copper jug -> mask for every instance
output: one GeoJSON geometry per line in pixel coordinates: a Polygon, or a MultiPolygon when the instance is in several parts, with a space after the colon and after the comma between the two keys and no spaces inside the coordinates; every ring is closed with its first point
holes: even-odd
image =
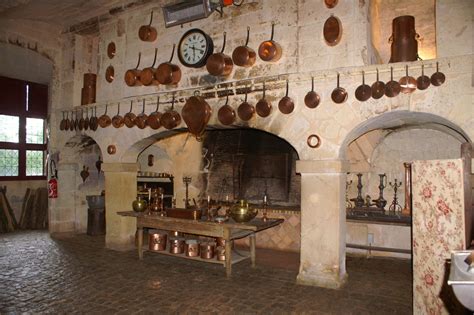
{"type": "Polygon", "coordinates": [[[416,33],[415,28],[415,20],[414,16],[399,16],[393,20],[392,25],[392,34],[388,41],[391,43],[391,57],[389,63],[399,62],[406,61],[415,61],[419,58],[418,55],[418,40],[420,36],[416,33]]]}
{"type": "Polygon", "coordinates": [[[153,251],[163,251],[166,249],[167,237],[167,233],[156,230],[149,230],[149,249],[153,251]]]}

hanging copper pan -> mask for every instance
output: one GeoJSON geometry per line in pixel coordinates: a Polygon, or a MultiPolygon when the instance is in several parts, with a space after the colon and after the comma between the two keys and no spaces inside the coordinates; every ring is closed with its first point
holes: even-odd
{"type": "Polygon", "coordinates": [[[211,75],[218,76],[228,76],[232,71],[233,67],[233,63],[232,58],[224,53],[226,42],[226,31],[223,34],[223,45],[220,53],[213,53],[207,60],[206,64],[206,68],[211,75]]]}
{"type": "Polygon", "coordinates": [[[332,15],[325,21],[323,29],[323,35],[326,42],[328,46],[334,46],[338,44],[339,43],[342,36],[342,26],[340,20],[336,17],[332,15]]]}
{"type": "Polygon", "coordinates": [[[141,51],[139,54],[137,66],[133,69],[128,69],[125,73],[124,79],[126,84],[131,87],[136,86],[142,85],[140,78],[141,71],[138,68],[140,64],[141,58],[141,51]]]}
{"type": "Polygon", "coordinates": [[[65,123],[64,127],[65,126],[64,130],[67,131],[68,131],[70,127],[69,113],[67,110],[66,115],[65,123]]]}
{"type": "Polygon", "coordinates": [[[182,115],[185,122],[188,128],[190,133],[195,136],[198,141],[200,141],[203,133],[211,116],[212,112],[211,108],[204,98],[200,96],[196,93],[193,97],[188,98],[182,110],[182,115]]]}
{"type": "Polygon", "coordinates": [[[155,74],[156,70],[154,67],[157,57],[157,48],[155,48],[155,53],[153,63],[151,66],[143,69],[142,70],[140,74],[140,80],[142,84],[146,86],[155,85],[159,85],[159,83],[155,78],[155,74]]]}
{"type": "Polygon", "coordinates": [[[162,115],[159,111],[160,98],[158,95],[157,99],[157,103],[156,110],[150,114],[147,118],[146,122],[149,127],[155,130],[160,128],[161,126],[160,120],[162,115]]]}
{"type": "Polygon", "coordinates": [[[143,25],[139,28],[138,35],[139,37],[142,41],[151,42],[155,41],[157,37],[157,30],[153,27],[151,26],[153,19],[153,10],[151,13],[150,21],[148,25],[143,25]]]}
{"type": "Polygon", "coordinates": [[[71,131],[75,130],[75,123],[73,117],[73,113],[75,112],[71,111],[71,115],[69,121],[69,130],[71,131]]]}
{"type": "Polygon", "coordinates": [[[387,83],[385,87],[385,94],[386,96],[391,98],[396,96],[400,93],[401,89],[399,82],[393,80],[393,67],[391,67],[391,80],[388,82],[387,83]]]}
{"type": "Polygon", "coordinates": [[[270,62],[275,62],[279,60],[281,58],[282,54],[282,49],[280,45],[276,42],[273,40],[274,36],[274,22],[272,22],[272,27],[271,36],[270,40],[262,42],[259,47],[258,52],[259,56],[263,61],[270,62]]]}
{"type": "Polygon", "coordinates": [[[327,8],[331,9],[335,7],[338,3],[338,0],[324,0],[324,2],[327,8]]]}
{"type": "Polygon", "coordinates": [[[431,85],[430,78],[424,74],[424,64],[422,64],[422,70],[421,77],[420,75],[417,79],[417,88],[420,90],[424,90],[426,89],[431,85]]]}
{"type": "Polygon", "coordinates": [[[279,101],[278,107],[281,113],[282,112],[284,114],[290,114],[294,109],[294,103],[292,99],[288,96],[289,90],[289,82],[290,81],[286,80],[286,93],[284,97],[279,101]]]}
{"type": "Polygon", "coordinates": [[[379,71],[377,67],[376,72],[376,82],[373,83],[371,87],[372,93],[372,97],[375,99],[380,99],[385,93],[385,83],[379,80],[379,71]]]}
{"type": "Polygon", "coordinates": [[[304,99],[305,105],[309,108],[315,108],[319,105],[320,101],[320,97],[314,90],[314,77],[312,77],[311,80],[311,91],[309,91],[306,95],[304,99]]]}
{"type": "Polygon", "coordinates": [[[148,116],[145,113],[145,109],[146,101],[147,100],[143,99],[143,105],[142,112],[135,118],[135,122],[136,126],[140,129],[144,129],[147,125],[147,120],[148,116]]]}
{"type": "Polygon", "coordinates": [[[171,109],[163,114],[160,119],[160,122],[163,127],[167,129],[172,129],[178,126],[181,122],[181,115],[175,110],[174,109],[175,97],[173,94],[172,104],[171,109]]]}
{"type": "Polygon", "coordinates": [[[443,84],[445,81],[445,75],[441,72],[439,70],[439,64],[440,63],[436,62],[436,71],[431,77],[431,84],[435,86],[439,86],[443,84]]]}
{"type": "Polygon", "coordinates": [[[92,117],[90,119],[90,128],[92,131],[96,131],[98,127],[98,119],[96,115],[98,113],[96,112],[97,108],[95,107],[93,108],[92,117]]]}
{"type": "Polygon", "coordinates": [[[124,119],[120,114],[120,103],[118,103],[118,108],[117,113],[112,119],[112,125],[116,128],[121,128],[124,124],[124,119]]]}
{"type": "Polygon", "coordinates": [[[79,130],[79,122],[78,111],[75,111],[74,129],[75,130],[79,130]]]}
{"type": "Polygon", "coordinates": [[[372,90],[370,86],[366,84],[365,83],[365,73],[366,72],[362,71],[362,84],[356,88],[355,93],[355,95],[356,99],[362,102],[364,102],[371,98],[372,92],[372,90]]]}
{"type": "Polygon", "coordinates": [[[241,103],[238,108],[238,115],[241,120],[246,121],[250,120],[253,116],[255,113],[255,107],[249,103],[248,104],[247,97],[248,93],[248,89],[246,87],[245,93],[245,97],[244,102],[241,103]]]}
{"type": "Polygon", "coordinates": [[[107,103],[106,105],[104,114],[100,116],[98,121],[99,125],[101,128],[105,128],[111,125],[111,118],[107,115],[108,105],[107,103]]]}
{"type": "Polygon", "coordinates": [[[337,87],[333,90],[331,94],[331,98],[335,103],[339,104],[343,103],[347,100],[348,96],[346,90],[339,85],[340,81],[340,75],[341,74],[337,73],[337,87]]]}
{"type": "Polygon", "coordinates": [[[177,84],[180,82],[182,74],[180,68],[177,64],[173,64],[172,62],[174,55],[176,45],[173,43],[172,53],[169,62],[165,62],[160,64],[157,69],[155,73],[155,77],[158,81],[160,83],[164,85],[170,85],[177,84]]]}
{"type": "Polygon", "coordinates": [[[230,125],[234,122],[236,118],[236,114],[234,109],[229,105],[228,106],[229,94],[228,90],[227,92],[225,105],[221,107],[218,111],[218,120],[224,125],[230,125]]]}
{"type": "Polygon", "coordinates": [[[250,27],[247,27],[247,36],[246,41],[244,46],[239,46],[235,48],[232,55],[232,59],[234,63],[238,66],[245,67],[251,67],[256,61],[256,53],[253,49],[248,46],[249,41],[249,37],[250,27]]]}
{"type": "Polygon", "coordinates": [[[266,89],[265,82],[263,84],[263,94],[262,99],[259,100],[256,105],[256,110],[257,114],[261,117],[267,117],[271,114],[272,110],[272,106],[271,102],[266,99],[265,96],[266,89]]]}
{"type": "Polygon", "coordinates": [[[65,130],[66,122],[65,114],[63,110],[62,115],[62,120],[60,122],[60,129],[61,131],[65,130]]]}
{"type": "Polygon", "coordinates": [[[78,128],[81,132],[84,128],[85,124],[85,120],[83,114],[83,110],[81,110],[81,118],[79,120],[78,124],[78,128]]]}
{"type": "Polygon", "coordinates": [[[84,120],[84,130],[88,130],[89,128],[90,119],[89,118],[89,112],[87,107],[86,109],[86,116],[84,120]]]}
{"type": "Polygon", "coordinates": [[[130,103],[130,111],[127,113],[125,115],[123,119],[124,120],[124,124],[129,128],[131,128],[136,125],[135,124],[136,115],[132,112],[133,104],[133,100],[131,100],[130,103]]]}
{"type": "Polygon", "coordinates": [[[399,82],[401,90],[402,93],[407,94],[411,93],[415,91],[417,87],[417,82],[415,78],[411,76],[408,75],[408,65],[406,65],[406,75],[401,78],[400,78],[399,82]]]}

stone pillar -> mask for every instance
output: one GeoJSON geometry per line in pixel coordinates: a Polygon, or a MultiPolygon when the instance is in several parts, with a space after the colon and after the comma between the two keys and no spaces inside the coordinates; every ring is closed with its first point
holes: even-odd
{"type": "Polygon", "coordinates": [[[102,168],[105,178],[105,196],[106,218],[106,247],[111,249],[120,250],[124,250],[131,249],[134,245],[136,226],[136,218],[119,216],[116,212],[124,211],[128,211],[132,210],[132,202],[136,199],[137,187],[137,172],[138,166],[134,163],[103,163],[102,168]]]}
{"type": "Polygon", "coordinates": [[[340,160],[308,160],[304,161],[297,161],[296,168],[297,172],[301,174],[301,245],[299,273],[297,277],[297,284],[317,286],[336,289],[343,286],[347,277],[345,265],[345,239],[346,235],[345,210],[345,187],[346,173],[348,169],[348,163],[340,160]]]}
{"type": "Polygon", "coordinates": [[[68,232],[75,232],[75,196],[77,187],[76,182],[76,176],[78,167],[78,163],[58,163],[58,197],[49,199],[48,205],[49,209],[49,233],[68,232]]]}

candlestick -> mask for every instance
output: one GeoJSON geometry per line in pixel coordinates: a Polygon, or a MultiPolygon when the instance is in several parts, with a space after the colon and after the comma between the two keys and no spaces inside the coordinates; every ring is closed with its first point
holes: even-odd
{"type": "Polygon", "coordinates": [[[262,219],[265,223],[268,220],[267,215],[267,196],[265,193],[263,200],[263,214],[262,219]]]}

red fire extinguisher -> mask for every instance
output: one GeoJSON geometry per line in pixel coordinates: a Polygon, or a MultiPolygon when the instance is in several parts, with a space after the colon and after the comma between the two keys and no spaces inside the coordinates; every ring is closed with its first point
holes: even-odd
{"type": "Polygon", "coordinates": [[[50,165],[51,174],[51,178],[48,182],[48,198],[57,198],[58,196],[58,191],[57,172],[56,165],[54,160],[51,160],[50,165]],[[53,169],[54,166],[54,171],[53,169]]]}

